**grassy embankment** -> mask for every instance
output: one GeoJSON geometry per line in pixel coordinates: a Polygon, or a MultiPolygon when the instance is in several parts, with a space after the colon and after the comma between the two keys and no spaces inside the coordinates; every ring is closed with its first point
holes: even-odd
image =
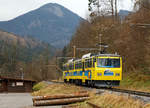
{"type": "Polygon", "coordinates": [[[138,74],[139,73],[133,74],[134,73],[130,74],[132,73],[123,75],[123,79],[120,84],[120,87],[119,88],[127,89],[141,91],[150,92],[150,75],[138,74]]]}
{"type": "MultiPolygon", "coordinates": [[[[150,104],[145,104],[142,102],[138,100],[135,100],[130,97],[121,95],[120,96],[115,94],[111,94],[106,92],[106,93],[99,95],[95,95],[95,90],[92,90],[87,92],[90,94],[90,99],[84,102],[76,103],[76,104],[80,106],[76,107],[73,108],[93,108],[86,103],[88,101],[101,107],[102,108],[150,108],[150,104]]],[[[60,94],[64,94],[75,93],[83,91],[85,91],[85,89],[81,87],[73,85],[61,84],[54,84],[48,85],[43,83],[45,82],[42,82],[38,84],[33,87],[34,90],[39,90],[32,93],[33,96],[37,96],[51,95],[60,94]]]]}
{"type": "Polygon", "coordinates": [[[49,85],[47,83],[43,82],[39,82],[39,83],[33,86],[33,91],[38,91],[43,89],[47,87],[49,85]]]}

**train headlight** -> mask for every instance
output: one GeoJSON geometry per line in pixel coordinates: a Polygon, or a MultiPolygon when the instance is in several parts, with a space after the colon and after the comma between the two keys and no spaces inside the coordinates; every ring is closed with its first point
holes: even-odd
{"type": "Polygon", "coordinates": [[[116,76],[120,76],[120,73],[116,73],[116,76]]]}
{"type": "Polygon", "coordinates": [[[97,73],[97,76],[102,76],[102,73],[97,73]]]}

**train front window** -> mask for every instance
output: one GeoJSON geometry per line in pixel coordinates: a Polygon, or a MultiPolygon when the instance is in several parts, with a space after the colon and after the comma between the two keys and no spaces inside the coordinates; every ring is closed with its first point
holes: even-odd
{"type": "Polygon", "coordinates": [[[108,68],[119,68],[120,66],[120,59],[116,58],[118,59],[112,58],[98,58],[97,63],[98,68],[99,67],[108,68]]]}

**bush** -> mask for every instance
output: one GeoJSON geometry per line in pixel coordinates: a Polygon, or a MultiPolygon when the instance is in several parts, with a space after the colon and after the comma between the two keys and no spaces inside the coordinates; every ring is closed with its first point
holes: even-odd
{"type": "Polygon", "coordinates": [[[39,82],[39,83],[33,86],[33,91],[37,91],[43,88],[47,87],[48,84],[44,82],[39,82]]]}

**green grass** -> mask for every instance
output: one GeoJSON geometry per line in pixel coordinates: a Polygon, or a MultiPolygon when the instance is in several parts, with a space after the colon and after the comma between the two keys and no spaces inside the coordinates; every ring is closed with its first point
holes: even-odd
{"type": "Polygon", "coordinates": [[[123,75],[123,79],[120,84],[120,88],[124,88],[136,90],[143,91],[149,91],[150,93],[150,75],[146,75],[135,73],[131,73],[133,74],[127,74],[123,75]]]}
{"type": "Polygon", "coordinates": [[[39,82],[39,83],[33,86],[33,91],[39,91],[39,90],[44,88],[48,86],[49,85],[44,82],[39,82]]]}
{"type": "Polygon", "coordinates": [[[35,91],[31,94],[34,96],[40,96],[49,95],[53,95],[58,94],[56,95],[61,94],[66,94],[77,93],[85,91],[87,91],[83,88],[78,86],[66,84],[51,84],[43,88],[38,87],[37,86],[38,90],[40,88],[40,90],[36,91],[35,91]]]}

